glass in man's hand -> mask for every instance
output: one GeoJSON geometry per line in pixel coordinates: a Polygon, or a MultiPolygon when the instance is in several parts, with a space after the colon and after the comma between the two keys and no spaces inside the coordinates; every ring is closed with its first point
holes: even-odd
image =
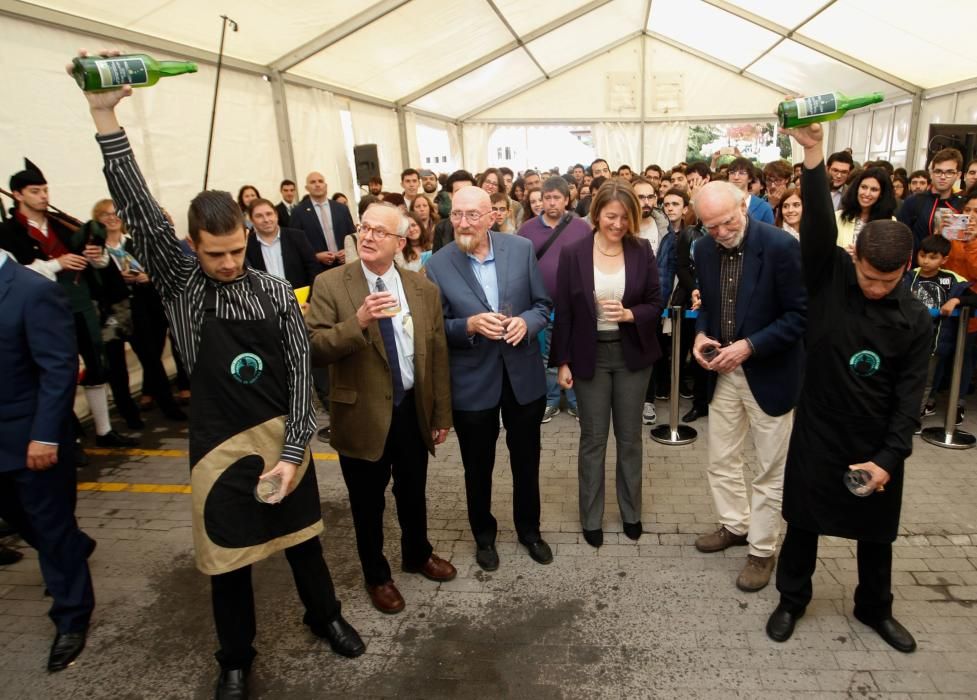
{"type": "Polygon", "coordinates": [[[273,505],[280,502],[279,494],[282,484],[282,480],[280,476],[276,475],[263,479],[259,479],[255,488],[254,494],[257,501],[264,504],[273,505]]]}
{"type": "Polygon", "coordinates": [[[866,497],[872,494],[874,491],[869,485],[872,479],[871,474],[866,470],[858,469],[856,470],[850,470],[845,473],[843,477],[844,482],[849,491],[854,495],[860,497],[866,497]]]}

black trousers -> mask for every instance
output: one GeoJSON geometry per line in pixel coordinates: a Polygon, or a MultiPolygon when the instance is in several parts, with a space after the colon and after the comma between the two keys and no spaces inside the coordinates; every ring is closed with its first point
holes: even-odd
{"type": "Polygon", "coordinates": [[[109,382],[116,408],[125,419],[139,418],[139,410],[130,393],[129,376],[125,354],[125,343],[129,341],[143,369],[143,393],[153,397],[162,406],[175,406],[171,388],[162,360],[167,328],[165,316],[160,316],[153,307],[151,299],[144,299],[134,293],[131,302],[133,321],[133,334],[125,339],[118,338],[105,343],[105,350],[109,382]]]}
{"type": "Polygon", "coordinates": [[[656,332],[656,336],[662,353],[660,358],[654,363],[652,373],[650,377],[646,393],[645,402],[654,403],[656,394],[664,396],[670,395],[671,387],[671,335],[664,335],[661,321],[659,318],[656,332]]]}
{"type": "Polygon", "coordinates": [[[0,516],[10,524],[26,542],[37,550],[42,576],[53,601],[49,614],[59,633],[81,632],[87,629],[95,604],[92,582],[87,559],[95,547],[95,541],[79,529],[75,516],[76,490],[76,473],[71,457],[73,441],[68,440],[59,450],[58,463],[43,472],[24,469],[0,472],[0,516]]]}
{"type": "MultiPolygon", "coordinates": [[[[223,669],[249,669],[256,654],[253,644],[256,629],[251,570],[250,565],[233,571],[211,577],[212,607],[220,649],[214,655],[223,669]]],[[[297,591],[306,611],[304,621],[316,635],[323,636],[325,625],[340,615],[341,607],[337,600],[329,570],[323,557],[321,544],[317,536],[284,550],[291,568],[297,591]]]]}
{"type": "MultiPolygon", "coordinates": [[[[813,593],[812,580],[817,561],[818,534],[788,525],[777,567],[777,588],[781,596],[781,605],[795,614],[801,613],[810,601],[813,593]]],[[[855,612],[861,619],[876,622],[892,616],[891,572],[892,568],[892,545],[888,543],[857,541],[857,552],[858,584],[854,594],[855,612]]]]}
{"type": "Polygon", "coordinates": [[[339,460],[348,492],[356,536],[358,553],[367,585],[380,585],[391,580],[391,570],[383,551],[383,515],[385,508],[385,491],[392,475],[394,495],[401,532],[402,565],[406,568],[420,568],[434,551],[427,537],[426,490],[428,451],[419,429],[414,395],[411,390],[393,411],[391,426],[385,442],[384,453],[378,461],[369,461],[340,455],[339,460]]]}
{"type": "Polygon", "coordinates": [[[79,354],[83,359],[85,367],[84,386],[95,386],[104,384],[107,379],[106,365],[98,315],[93,306],[90,310],[73,313],[76,335],[76,340],[79,354]]]}
{"type": "Polygon", "coordinates": [[[507,373],[503,370],[503,385],[499,406],[479,411],[453,411],[454,428],[458,437],[464,469],[468,513],[471,530],[478,546],[486,546],[495,542],[497,531],[497,522],[491,512],[492,479],[494,470],[496,445],[499,433],[499,411],[506,430],[506,442],[510,456],[510,465],[513,481],[513,518],[518,538],[529,543],[539,539],[540,511],[539,473],[540,451],[540,426],[546,402],[545,394],[525,405],[518,404],[507,373]]]}

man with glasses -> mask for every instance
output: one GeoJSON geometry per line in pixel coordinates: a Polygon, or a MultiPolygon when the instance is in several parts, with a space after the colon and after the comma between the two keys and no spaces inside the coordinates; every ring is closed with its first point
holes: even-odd
{"type": "Polygon", "coordinates": [[[776,209],[779,205],[786,192],[787,187],[792,175],[792,167],[788,162],[778,159],[771,162],[764,166],[763,171],[763,175],[766,186],[766,200],[772,209],[776,209]]]}
{"type": "Polygon", "coordinates": [[[837,212],[841,207],[841,201],[845,190],[847,186],[847,182],[854,166],[854,162],[851,153],[847,151],[841,151],[830,155],[827,161],[827,170],[831,183],[830,188],[830,192],[834,208],[837,212]]]}
{"type": "Polygon", "coordinates": [[[771,206],[759,197],[754,196],[749,193],[750,184],[753,177],[754,167],[751,161],[744,157],[738,157],[730,163],[728,174],[728,181],[744,193],[747,206],[747,212],[750,218],[759,221],[773,225],[775,220],[771,206]]]}
{"type": "Polygon", "coordinates": [[[939,210],[944,209],[954,214],[960,214],[963,204],[962,197],[958,194],[954,194],[953,189],[959,177],[963,162],[963,157],[960,151],[954,148],[946,148],[935,153],[930,164],[931,189],[913,195],[906,199],[898,213],[897,219],[912,230],[914,237],[914,251],[918,250],[920,244],[925,237],[932,234],[939,234],[941,221],[948,223],[949,219],[938,214],[939,210]]]}
{"type": "Polygon", "coordinates": [[[492,481],[501,410],[513,479],[513,518],[518,539],[537,563],[549,564],[554,556],[540,534],[540,494],[539,490],[540,424],[545,408],[546,380],[536,337],[548,322],[551,306],[531,242],[522,237],[489,232],[492,220],[489,195],[478,187],[465,187],[454,194],[450,218],[455,230],[455,240],[434,254],[426,266],[427,277],[440,288],[450,360],[453,419],[463,460],[469,521],[477,545],[476,560],[481,569],[492,572],[500,566],[496,547],[497,523],[491,512],[492,481]]]}
{"type": "MultiPolygon", "coordinates": [[[[569,185],[562,177],[551,177],[544,182],[542,189],[543,210],[540,215],[527,221],[520,227],[518,234],[532,242],[539,269],[546,289],[551,298],[555,295],[559,262],[562,249],[583,238],[593,236],[592,230],[585,221],[566,210],[569,199],[569,185]]],[[[560,413],[561,390],[557,380],[557,368],[546,367],[547,395],[542,422],[547,423],[560,413]]],[[[544,337],[543,358],[544,365],[548,364],[553,322],[552,315],[547,324],[544,337]]],[[[573,417],[577,416],[576,396],[571,388],[566,393],[569,414],[573,417]]]]}
{"type": "Polygon", "coordinates": [[[360,560],[370,600],[381,613],[394,614],[404,609],[405,601],[392,579],[390,565],[383,553],[384,493],[391,477],[401,531],[401,569],[441,583],[455,578],[456,568],[436,555],[427,536],[426,483],[429,452],[444,441],[451,424],[451,411],[448,356],[438,290],[420,274],[395,267],[393,257],[404,249],[409,220],[393,205],[379,202],[368,207],[357,230],[359,265],[351,264],[322,275],[316,283],[307,316],[313,365],[328,366],[331,377],[330,412],[333,429],[329,443],[336,449],[349,497],[360,560]]]}

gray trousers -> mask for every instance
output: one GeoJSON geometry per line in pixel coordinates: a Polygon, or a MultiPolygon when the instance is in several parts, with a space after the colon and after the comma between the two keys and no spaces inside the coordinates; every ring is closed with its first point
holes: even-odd
{"type": "MultiPolygon", "coordinates": [[[[577,395],[581,435],[578,452],[579,501],[581,527],[586,530],[601,529],[604,509],[605,479],[605,461],[609,427],[612,416],[617,449],[616,480],[617,499],[622,520],[627,523],[640,522],[643,456],[642,443],[642,408],[652,367],[633,372],[626,368],[620,341],[597,343],[595,376],[588,380],[574,378],[574,388],[577,395]]],[[[600,333],[600,339],[614,336],[600,333]]]]}

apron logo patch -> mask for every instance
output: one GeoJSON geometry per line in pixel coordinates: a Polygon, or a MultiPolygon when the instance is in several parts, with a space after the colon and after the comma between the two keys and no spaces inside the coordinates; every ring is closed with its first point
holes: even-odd
{"type": "Polygon", "coordinates": [[[849,364],[850,370],[859,377],[868,377],[876,373],[881,365],[881,358],[875,352],[868,350],[861,350],[850,357],[849,364]]]}
{"type": "Polygon", "coordinates": [[[230,367],[230,371],[233,377],[239,382],[243,384],[251,384],[258,380],[262,373],[263,367],[263,362],[260,357],[252,353],[242,353],[235,357],[232,362],[230,367]]]}

